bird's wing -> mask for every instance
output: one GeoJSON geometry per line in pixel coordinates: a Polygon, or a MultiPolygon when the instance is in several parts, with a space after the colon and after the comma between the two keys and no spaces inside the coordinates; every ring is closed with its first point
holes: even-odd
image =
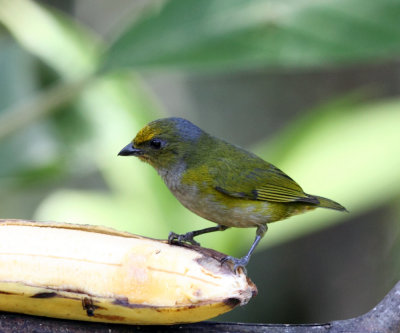
{"type": "Polygon", "coordinates": [[[262,160],[258,161],[257,166],[253,168],[245,168],[245,172],[241,167],[232,167],[222,159],[217,164],[214,170],[215,180],[214,188],[218,191],[232,197],[253,200],[276,202],[305,202],[313,204],[319,204],[318,199],[305,193],[297,183],[282,171],[271,164],[262,160]]]}

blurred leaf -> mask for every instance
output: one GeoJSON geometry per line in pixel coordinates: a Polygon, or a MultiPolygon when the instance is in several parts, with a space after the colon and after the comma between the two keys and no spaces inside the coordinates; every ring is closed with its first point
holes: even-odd
{"type": "MultiPolygon", "coordinates": [[[[24,133],[18,136],[11,137],[5,140],[0,143],[0,155],[1,159],[0,178],[2,182],[5,177],[19,177],[21,173],[27,174],[30,170],[34,170],[46,168],[48,164],[52,164],[56,163],[55,159],[56,147],[55,142],[50,139],[49,134],[49,123],[45,121],[28,128],[24,133]],[[29,140],[33,137],[36,140],[29,140]]],[[[16,182],[21,181],[16,178],[16,182]]]]}
{"type": "Polygon", "coordinates": [[[36,88],[38,84],[36,76],[37,69],[34,59],[25,52],[8,36],[3,36],[0,34],[0,85],[0,114],[3,108],[15,102],[33,92],[36,88]]]}
{"type": "MultiPolygon", "coordinates": [[[[0,139],[2,136],[2,130],[8,130],[10,125],[2,116],[9,111],[3,108],[20,100],[33,93],[39,84],[37,77],[37,61],[27,53],[7,35],[3,35],[0,30],[0,127],[0,139]]],[[[31,168],[33,163],[26,163],[25,154],[21,151],[21,147],[27,147],[21,136],[26,135],[25,140],[29,140],[29,133],[26,132],[17,137],[8,138],[8,140],[0,140],[0,159],[1,163],[0,172],[1,189],[5,189],[6,183],[10,183],[10,179],[15,179],[23,167],[31,168]]]]}
{"type": "Polygon", "coordinates": [[[340,118],[344,112],[351,110],[358,105],[368,105],[368,94],[371,92],[367,89],[358,89],[360,90],[350,92],[343,96],[334,99],[317,106],[309,110],[293,121],[288,124],[276,137],[269,140],[266,146],[264,141],[255,146],[255,150],[268,157],[269,160],[274,163],[279,163],[291,154],[292,149],[296,149],[297,143],[298,141],[302,141],[305,135],[319,126],[320,123],[325,124],[328,116],[334,118],[337,114],[340,118]]]}
{"type": "Polygon", "coordinates": [[[52,182],[54,179],[58,179],[58,177],[64,170],[64,165],[58,161],[54,161],[53,163],[46,163],[43,167],[30,168],[26,170],[22,170],[18,173],[18,177],[15,185],[23,190],[24,187],[41,184],[39,185],[43,186],[43,184],[52,182]]]}
{"type": "Polygon", "coordinates": [[[68,102],[79,93],[81,92],[83,87],[87,85],[89,79],[66,83],[60,83],[55,85],[47,90],[40,93],[3,111],[0,116],[0,140],[18,130],[30,124],[38,119],[47,115],[58,107],[59,107],[68,102]]]}
{"type": "Polygon", "coordinates": [[[53,116],[50,118],[53,129],[53,135],[54,139],[63,144],[58,148],[62,150],[61,154],[67,156],[71,150],[71,146],[76,146],[87,140],[91,137],[91,129],[81,111],[77,106],[76,103],[69,103],[62,106],[54,112],[53,116]],[[70,147],[64,145],[67,141],[70,147]]]}
{"type": "Polygon", "coordinates": [[[33,1],[23,0],[7,1],[9,0],[0,0],[0,20],[19,41],[23,46],[61,74],[66,79],[74,79],[86,76],[96,68],[99,50],[97,41],[83,28],[60,13],[46,9],[33,1]]]}
{"type": "Polygon", "coordinates": [[[22,0],[11,1],[0,0],[0,22],[4,24],[24,48],[41,59],[45,63],[55,69],[67,83],[56,83],[47,90],[27,99],[25,98],[7,109],[3,110],[0,119],[0,139],[13,133],[41,118],[49,114],[60,106],[72,100],[78,94],[91,82],[90,74],[96,69],[100,43],[79,25],[60,13],[45,8],[32,1],[22,0]]]}
{"type": "MultiPolygon", "coordinates": [[[[375,208],[400,195],[400,132],[398,126],[400,122],[400,100],[382,102],[352,106],[339,104],[329,112],[324,108],[306,123],[301,134],[295,136],[289,135],[292,140],[291,144],[284,132],[280,136],[288,149],[288,154],[279,154],[277,160],[273,155],[259,154],[267,160],[271,161],[297,181],[307,193],[328,197],[344,205],[353,215],[375,208]]],[[[269,246],[291,239],[345,220],[348,214],[323,209],[319,209],[313,212],[291,218],[287,221],[271,224],[267,239],[262,245],[269,246]]],[[[266,152],[272,151],[266,147],[266,152]]]]}
{"type": "Polygon", "coordinates": [[[372,1],[356,0],[329,0],[325,1],[305,0],[266,1],[262,0],[170,0],[160,11],[135,22],[124,31],[106,53],[104,68],[108,70],[129,67],[137,69],[158,68],[218,69],[251,68],[262,66],[270,66],[295,67],[350,63],[380,59],[396,58],[400,52],[400,27],[398,18],[400,14],[400,2],[391,0],[372,1]]]}
{"type": "Polygon", "coordinates": [[[119,197],[97,191],[80,191],[74,190],[60,189],[53,192],[52,195],[47,197],[38,208],[35,215],[38,220],[45,220],[68,221],[69,223],[107,225],[120,230],[131,231],[152,237],[167,235],[167,224],[160,224],[163,219],[161,211],[157,210],[149,211],[148,206],[143,204],[143,201],[139,200],[135,202],[135,198],[119,197]]]}

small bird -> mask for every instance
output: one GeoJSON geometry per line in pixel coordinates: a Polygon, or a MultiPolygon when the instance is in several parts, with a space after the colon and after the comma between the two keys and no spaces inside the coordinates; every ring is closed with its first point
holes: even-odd
{"type": "Polygon", "coordinates": [[[256,227],[256,237],[248,253],[242,258],[227,256],[222,260],[233,262],[235,271],[240,267],[244,268],[248,263],[254,250],[267,230],[267,224],[320,207],[341,211],[347,211],[342,205],[329,199],[305,193],[295,181],[279,169],[249,151],[210,135],[186,119],[172,117],[152,121],[139,131],[134,139],[119,152],[120,156],[135,156],[154,167],[174,196],[187,208],[200,216],[217,224],[217,226],[189,232],[181,235],[171,232],[168,238],[168,242],[186,242],[196,245],[200,245],[193,237],[210,232],[226,230],[231,227],[245,228],[256,227]]]}

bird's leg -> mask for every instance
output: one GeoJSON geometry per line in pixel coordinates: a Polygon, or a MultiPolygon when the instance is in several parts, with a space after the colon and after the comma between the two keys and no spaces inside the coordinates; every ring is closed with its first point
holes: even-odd
{"type": "Polygon", "coordinates": [[[260,241],[265,234],[267,230],[267,225],[261,225],[257,227],[255,240],[254,241],[250,249],[247,254],[243,257],[241,258],[237,258],[230,256],[226,256],[226,257],[222,259],[221,264],[226,263],[224,262],[229,261],[233,262],[234,266],[234,271],[236,272],[239,267],[242,267],[245,271],[245,267],[248,263],[253,252],[260,241]]]}
{"type": "Polygon", "coordinates": [[[217,226],[189,232],[185,234],[180,235],[173,232],[170,232],[168,238],[168,243],[170,244],[175,242],[180,243],[187,242],[193,245],[201,246],[199,245],[201,244],[194,240],[194,237],[207,233],[218,231],[223,231],[229,228],[229,227],[221,225],[217,225],[217,226]]]}

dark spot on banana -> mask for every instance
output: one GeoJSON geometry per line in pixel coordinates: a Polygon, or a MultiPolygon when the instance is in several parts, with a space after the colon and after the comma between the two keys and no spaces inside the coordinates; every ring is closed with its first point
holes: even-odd
{"type": "Polygon", "coordinates": [[[241,303],[239,299],[235,298],[228,298],[224,300],[223,303],[228,306],[232,308],[235,308],[237,306],[241,303]]]}
{"type": "Polygon", "coordinates": [[[40,292],[42,293],[37,293],[31,296],[31,298],[52,298],[57,296],[57,293],[55,292],[40,292]]]}
{"type": "Polygon", "coordinates": [[[94,312],[97,308],[97,306],[95,306],[92,299],[87,297],[86,297],[82,299],[82,306],[85,311],[86,311],[87,315],[87,316],[91,317],[94,316],[94,312]]]}

